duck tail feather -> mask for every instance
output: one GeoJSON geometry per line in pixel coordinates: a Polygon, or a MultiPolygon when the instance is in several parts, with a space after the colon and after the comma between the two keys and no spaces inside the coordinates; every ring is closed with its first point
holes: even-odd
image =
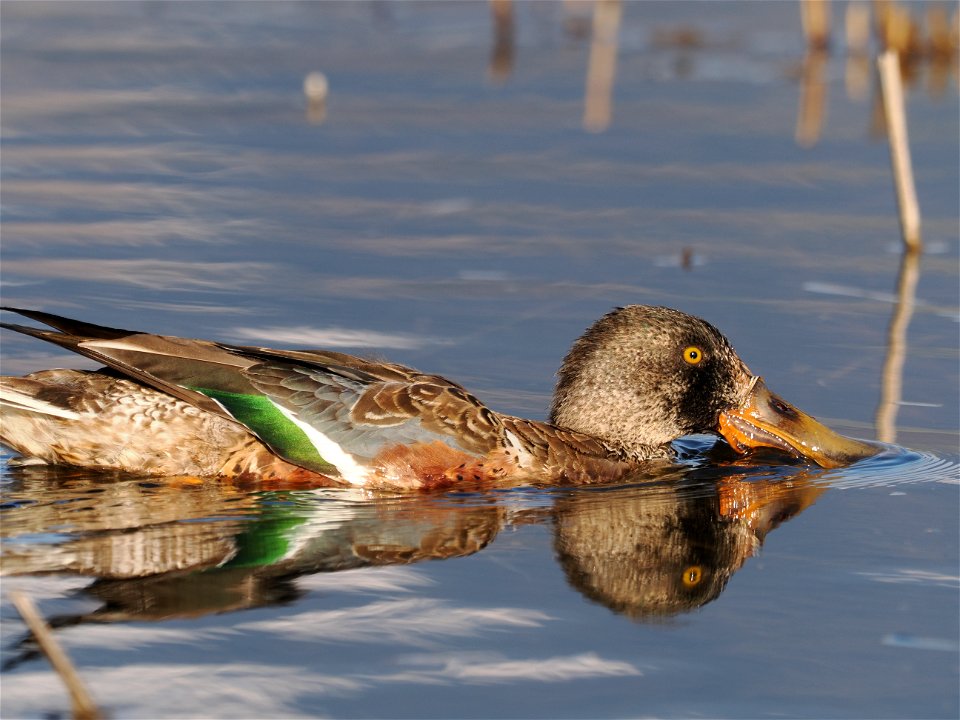
{"type": "MultiPolygon", "coordinates": [[[[35,310],[19,308],[8,306],[0,306],[0,310],[12,312],[44,324],[70,335],[92,339],[115,339],[132,334],[136,331],[108,327],[76,320],[50,313],[35,310]]],[[[22,326],[15,326],[3,323],[2,326],[22,332],[22,326]]]]}

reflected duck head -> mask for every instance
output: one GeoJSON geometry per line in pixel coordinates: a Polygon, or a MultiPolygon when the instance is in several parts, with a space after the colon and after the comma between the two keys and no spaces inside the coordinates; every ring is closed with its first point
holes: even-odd
{"type": "Polygon", "coordinates": [[[587,598],[634,620],[654,621],[694,610],[718,598],[733,575],[761,545],[757,533],[745,523],[720,515],[717,491],[690,492],[681,487],[625,488],[605,493],[587,493],[560,499],[555,509],[555,551],[569,583],[587,598]]]}
{"type": "Polygon", "coordinates": [[[826,487],[818,481],[825,471],[813,468],[792,468],[762,475],[731,473],[713,468],[664,477],[663,484],[624,486],[610,490],[587,490],[559,498],[554,508],[555,552],[570,584],[589,599],[635,620],[654,621],[694,610],[717,598],[735,573],[758,551],[769,532],[815,503],[826,487]]]}
{"type": "Polygon", "coordinates": [[[719,433],[738,454],[760,447],[772,448],[828,468],[840,466],[877,453],[877,446],[840,436],[767,389],[762,378],[753,374],[723,335],[708,322],[671,308],[635,305],[618,308],[597,321],[574,344],[560,368],[550,417],[552,423],[605,439],[628,458],[650,457],[652,448],[663,448],[681,436],[697,433],[719,433]]]}

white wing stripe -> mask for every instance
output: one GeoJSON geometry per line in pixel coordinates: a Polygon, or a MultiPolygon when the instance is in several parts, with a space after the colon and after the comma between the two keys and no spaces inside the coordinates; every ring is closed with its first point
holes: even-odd
{"type": "Polygon", "coordinates": [[[342,447],[312,426],[302,421],[288,409],[281,406],[271,399],[271,403],[289,420],[302,430],[324,460],[335,466],[341,478],[353,485],[364,486],[369,480],[369,469],[357,463],[353,456],[342,449],[342,447]]]}

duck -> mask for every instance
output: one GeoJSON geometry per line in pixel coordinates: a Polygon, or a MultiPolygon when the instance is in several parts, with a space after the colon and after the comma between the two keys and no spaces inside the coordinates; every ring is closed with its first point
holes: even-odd
{"type": "Polygon", "coordinates": [[[400,491],[492,485],[594,483],[623,480],[652,463],[674,461],[673,441],[688,434],[718,434],[738,456],[766,447],[797,462],[836,468],[879,452],[874,444],[841,436],[768,390],[762,377],[753,374],[720,331],[703,319],[663,306],[625,305],[599,318],[576,340],[560,366],[547,422],[494,412],[462,386],[443,377],[399,365],[322,349],[278,349],[154,334],[108,327],[25,308],[2,308],[47,327],[0,322],[3,328],[55,344],[104,365],[100,370],[52,369],[0,380],[0,442],[20,455],[21,462],[53,464],[154,476],[207,477],[400,491]]]}

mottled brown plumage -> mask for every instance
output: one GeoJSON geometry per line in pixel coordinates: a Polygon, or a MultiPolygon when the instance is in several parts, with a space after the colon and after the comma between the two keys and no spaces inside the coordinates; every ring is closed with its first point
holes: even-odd
{"type": "MultiPolygon", "coordinates": [[[[681,312],[661,307],[627,306],[602,317],[574,345],[561,366],[549,424],[493,412],[457,383],[395,364],[379,363],[336,352],[280,350],[154,335],[92,325],[36,311],[15,311],[52,327],[55,331],[6,324],[2,326],[54,343],[105,364],[109,371],[48,371],[21,378],[2,378],[0,394],[4,415],[0,441],[28,457],[47,462],[166,475],[193,475],[277,479],[403,489],[425,489],[477,483],[560,482],[604,482],[635,472],[642,462],[671,457],[670,441],[686,434],[736,426],[735,449],[745,450],[753,439],[824,463],[835,459],[793,437],[813,421],[770,394],[712,325],[681,312]],[[792,437],[778,438],[775,415],[788,407],[792,437]],[[765,402],[762,420],[741,410],[749,401],[751,409],[765,402]]],[[[848,442],[843,448],[843,461],[859,450],[848,442]]]]}
{"type": "Polygon", "coordinates": [[[5,443],[33,461],[105,469],[122,469],[164,476],[244,476],[280,480],[295,474],[301,469],[278,458],[244,427],[219,415],[202,410],[184,401],[120,377],[108,370],[96,372],[58,369],[38,372],[22,378],[4,376],[0,381],[0,390],[7,399],[18,393],[55,408],[45,413],[27,411],[5,404],[0,438],[5,443]]]}

